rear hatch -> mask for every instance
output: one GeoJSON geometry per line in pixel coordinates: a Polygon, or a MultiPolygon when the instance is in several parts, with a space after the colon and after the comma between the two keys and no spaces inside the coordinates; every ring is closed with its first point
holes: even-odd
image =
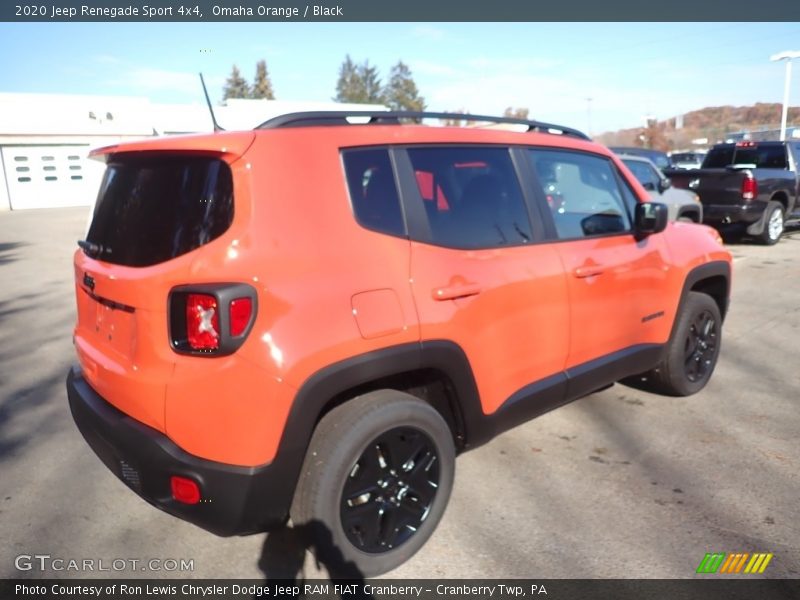
{"type": "Polygon", "coordinates": [[[234,221],[234,187],[231,163],[245,152],[255,136],[250,132],[162,139],[101,149],[94,154],[108,163],[88,232],[74,258],[78,321],[74,333],[76,350],[87,380],[101,396],[127,414],[163,432],[166,388],[174,369],[176,355],[170,348],[166,300],[172,287],[191,281],[193,256],[198,249],[223,237],[234,221]]]}

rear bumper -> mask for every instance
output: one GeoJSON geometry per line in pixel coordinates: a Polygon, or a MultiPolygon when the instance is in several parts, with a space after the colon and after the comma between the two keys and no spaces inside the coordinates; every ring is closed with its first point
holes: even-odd
{"type": "Polygon", "coordinates": [[[221,536],[252,533],[280,526],[287,519],[297,474],[275,462],[262,467],[239,467],[202,459],[186,453],[164,435],[121,412],[104,400],[86,381],[78,368],[72,368],[67,378],[67,388],[71,412],[78,428],[92,449],[111,471],[141,497],[158,508],[221,536]],[[192,505],[178,502],[172,498],[170,478],[173,474],[190,478],[199,483],[202,501],[192,505]]]}
{"type": "Polygon", "coordinates": [[[726,205],[703,204],[703,222],[714,225],[722,225],[739,223],[748,225],[758,221],[762,216],[766,206],[765,202],[756,200],[751,202],[734,205],[730,204],[726,205]]]}

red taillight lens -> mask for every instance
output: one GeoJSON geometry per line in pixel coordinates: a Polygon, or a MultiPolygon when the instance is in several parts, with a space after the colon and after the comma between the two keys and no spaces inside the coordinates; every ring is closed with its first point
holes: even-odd
{"type": "Polygon", "coordinates": [[[200,490],[198,485],[194,480],[179,476],[172,476],[170,479],[172,495],[174,500],[187,504],[196,504],[200,502],[201,498],[200,490]]]}
{"type": "Polygon", "coordinates": [[[252,313],[252,299],[246,298],[238,298],[231,301],[229,309],[230,335],[236,337],[242,335],[246,329],[250,321],[252,313]]]}
{"type": "Polygon", "coordinates": [[[195,294],[189,293],[186,300],[186,318],[187,338],[190,348],[197,350],[214,350],[219,348],[219,322],[217,301],[215,297],[207,294],[195,294]]]}
{"type": "Polygon", "coordinates": [[[756,180],[752,176],[748,176],[742,181],[741,194],[744,200],[751,200],[755,198],[758,194],[758,186],[756,180]]]}

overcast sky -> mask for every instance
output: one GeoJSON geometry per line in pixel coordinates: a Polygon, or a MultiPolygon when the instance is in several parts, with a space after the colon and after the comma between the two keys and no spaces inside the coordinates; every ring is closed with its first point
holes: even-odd
{"type": "MultiPolygon", "coordinates": [[[[156,102],[203,102],[196,72],[203,70],[214,102],[220,100],[223,83],[235,62],[248,80],[253,78],[256,60],[266,59],[277,98],[288,100],[329,100],[334,94],[339,66],[348,52],[357,63],[368,59],[384,76],[399,59],[408,64],[430,110],[466,109],[475,113],[499,114],[508,106],[529,108],[531,117],[598,133],[642,124],[647,114],[661,119],[706,106],[782,102],[785,65],[768,61],[772,54],[786,50],[800,50],[800,23],[586,23],[487,23],[479,24],[439,23],[255,23],[249,24],[181,23],[0,23],[0,52],[4,58],[0,76],[0,91],[145,96],[156,102]]],[[[800,64],[796,61],[790,104],[800,106],[800,64]]]]}

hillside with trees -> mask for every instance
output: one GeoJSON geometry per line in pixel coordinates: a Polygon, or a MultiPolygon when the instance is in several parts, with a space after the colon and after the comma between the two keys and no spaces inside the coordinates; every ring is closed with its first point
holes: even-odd
{"type": "MultiPolygon", "coordinates": [[[[731,106],[708,107],[686,113],[682,117],[682,125],[679,118],[675,117],[661,121],[653,120],[648,122],[646,127],[633,128],[602,134],[596,137],[597,141],[607,145],[641,146],[666,151],[689,148],[699,144],[693,144],[694,140],[706,139],[707,143],[699,145],[710,145],[725,140],[730,133],[746,131],[753,132],[766,129],[778,129],[780,124],[782,105],[778,103],[757,103],[752,106],[737,107],[731,106]]],[[[787,125],[800,125],[800,107],[789,107],[787,125]]]]}

